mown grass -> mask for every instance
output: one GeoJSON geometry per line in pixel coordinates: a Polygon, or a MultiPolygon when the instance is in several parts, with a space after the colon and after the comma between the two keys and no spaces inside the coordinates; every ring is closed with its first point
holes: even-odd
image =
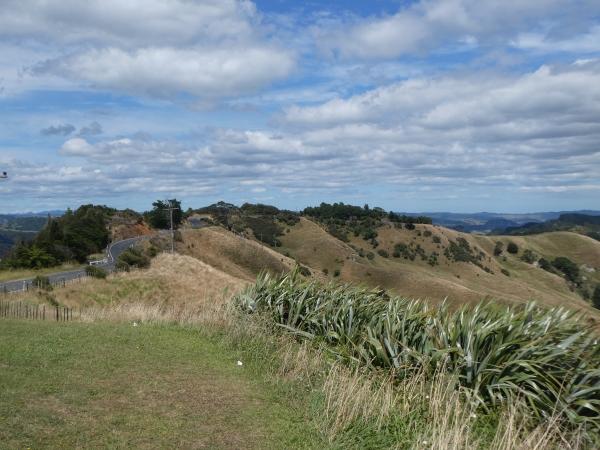
{"type": "Polygon", "coordinates": [[[268,382],[257,370],[260,366],[251,362],[239,367],[235,363],[246,356],[243,351],[236,351],[219,336],[194,328],[172,325],[143,323],[133,327],[132,322],[112,323],[79,323],[59,324],[46,322],[2,321],[0,335],[0,448],[324,448],[325,444],[308,413],[310,405],[301,396],[287,397],[287,390],[268,382]]]}

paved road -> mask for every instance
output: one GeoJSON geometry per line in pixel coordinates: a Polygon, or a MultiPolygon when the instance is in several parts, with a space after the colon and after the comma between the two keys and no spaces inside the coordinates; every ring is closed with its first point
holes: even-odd
{"type": "MultiPolygon", "coordinates": [[[[128,248],[138,242],[149,238],[149,236],[140,236],[116,242],[110,245],[107,250],[107,255],[104,263],[95,265],[109,271],[114,270],[118,257],[128,248]]],[[[64,280],[69,281],[86,276],[85,268],[75,270],[60,272],[48,275],[50,282],[55,283],[59,283],[64,280]]],[[[28,286],[32,286],[33,278],[24,279],[0,282],[0,292],[6,292],[21,291],[28,286]]]]}

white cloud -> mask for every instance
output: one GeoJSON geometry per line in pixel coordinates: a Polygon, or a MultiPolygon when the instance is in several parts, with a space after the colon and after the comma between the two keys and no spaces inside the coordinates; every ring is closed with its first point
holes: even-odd
{"type": "Polygon", "coordinates": [[[587,32],[577,35],[557,39],[543,33],[521,33],[512,43],[513,46],[525,50],[532,50],[545,53],[556,52],[587,53],[594,53],[600,51],[600,26],[593,26],[587,32]]]}
{"type": "Polygon", "coordinates": [[[183,45],[203,40],[214,40],[226,38],[241,40],[254,35],[253,22],[258,19],[254,5],[250,1],[226,0],[64,0],[57,1],[37,0],[4,0],[0,12],[0,36],[32,38],[43,40],[51,40],[65,44],[85,42],[116,45],[129,47],[138,46],[178,44],[183,45]]]}
{"type": "Polygon", "coordinates": [[[178,49],[172,48],[145,48],[130,52],[115,48],[108,48],[93,50],[73,56],[45,62],[36,68],[34,72],[57,74],[88,83],[93,87],[161,97],[176,96],[180,94],[191,94],[198,97],[213,97],[228,96],[251,91],[288,75],[294,66],[293,58],[287,52],[264,47],[223,49],[209,48],[178,49]]]}
{"type": "MultiPolygon", "coordinates": [[[[45,84],[56,84],[56,80],[68,80],[71,86],[122,92],[135,95],[179,98],[183,95],[212,100],[251,92],[289,75],[295,64],[293,52],[271,43],[261,30],[261,19],[252,2],[241,0],[103,0],[79,1],[7,0],[0,10],[0,35],[5,41],[25,43],[28,49],[28,61],[38,57],[26,67],[13,68],[6,74],[14,91],[19,84],[36,85],[36,78],[46,80],[45,84]]],[[[0,76],[3,71],[0,63],[0,76]]]]}
{"type": "Polygon", "coordinates": [[[451,48],[458,50],[462,47],[471,49],[474,45],[498,42],[506,43],[523,31],[538,28],[546,28],[554,33],[564,32],[561,28],[550,25],[570,23],[581,30],[589,26],[594,15],[600,12],[599,3],[592,0],[573,2],[566,0],[544,0],[532,1],[506,0],[447,0],[431,1],[423,0],[401,9],[394,15],[355,19],[351,22],[344,21],[335,29],[331,30],[331,24],[318,28],[316,33],[324,48],[347,57],[367,59],[390,58],[408,54],[420,54],[451,48]]]}

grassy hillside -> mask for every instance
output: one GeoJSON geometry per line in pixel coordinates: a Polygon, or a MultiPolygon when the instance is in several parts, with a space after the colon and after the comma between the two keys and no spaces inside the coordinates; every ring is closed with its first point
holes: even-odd
{"type": "Polygon", "coordinates": [[[195,257],[209,265],[240,279],[251,281],[263,270],[267,270],[278,273],[290,270],[294,265],[294,261],[269,247],[253,240],[247,239],[228,231],[221,227],[214,226],[195,230],[182,230],[181,233],[183,242],[179,243],[177,247],[181,253],[195,257]]]}
{"type": "Polygon", "coordinates": [[[348,243],[341,242],[328,233],[318,224],[304,218],[281,238],[282,245],[280,249],[317,271],[326,271],[330,277],[339,272],[339,280],[385,288],[405,296],[440,301],[447,297],[451,303],[477,302],[484,298],[490,298],[512,302],[535,300],[551,306],[567,305],[592,311],[590,307],[577,292],[572,291],[563,277],[550,273],[520,260],[523,250],[527,248],[546,258],[566,256],[581,264],[585,264],[595,272],[585,273],[590,280],[599,281],[600,257],[600,243],[586,237],[572,233],[558,233],[514,238],[471,235],[431,225],[416,225],[414,231],[389,225],[378,228],[377,249],[362,238],[353,236],[348,243]],[[468,242],[474,262],[456,261],[453,254],[447,252],[451,242],[456,242],[461,238],[468,242]],[[507,243],[512,240],[521,248],[520,254],[514,255],[505,252],[499,257],[494,256],[496,241],[507,243]],[[393,257],[397,243],[404,245],[399,257],[393,257]],[[502,270],[508,271],[509,276],[505,275],[502,270]],[[434,263],[431,254],[436,254],[434,263]]]}

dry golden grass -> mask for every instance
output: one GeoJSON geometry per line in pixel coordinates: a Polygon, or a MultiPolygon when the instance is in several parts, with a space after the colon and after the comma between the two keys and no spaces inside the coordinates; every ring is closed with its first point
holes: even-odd
{"type": "Polygon", "coordinates": [[[593,317],[599,317],[598,313],[575,292],[571,291],[564,279],[520,260],[518,256],[506,254],[506,261],[493,255],[493,248],[497,240],[506,242],[513,239],[522,249],[528,248],[545,257],[566,256],[596,269],[589,277],[600,277],[600,243],[584,236],[571,233],[555,233],[515,238],[509,237],[481,236],[462,233],[434,225],[418,225],[414,231],[387,226],[378,229],[378,246],[375,250],[365,241],[359,237],[350,236],[351,244],[375,255],[373,259],[359,258],[351,246],[333,237],[317,224],[304,218],[281,238],[283,250],[318,273],[326,267],[331,277],[335,269],[340,269],[340,281],[388,289],[402,296],[427,299],[437,303],[447,298],[450,305],[475,304],[485,299],[510,303],[521,303],[533,300],[549,306],[567,306],[585,311],[593,317]],[[460,237],[466,239],[471,247],[484,253],[482,263],[494,273],[488,273],[481,268],[469,263],[448,261],[443,252],[451,240],[455,241],[460,237]],[[391,257],[396,243],[412,243],[420,245],[428,255],[435,251],[439,254],[439,265],[432,267],[418,257],[413,261],[391,257]],[[381,249],[386,250],[391,256],[387,259],[376,253],[381,249]],[[500,272],[503,268],[510,272],[509,278],[500,272]],[[440,244],[433,242],[433,236],[440,237],[440,244]],[[425,236],[426,232],[431,232],[432,236],[425,236]]]}
{"type": "MultiPolygon", "coordinates": [[[[508,406],[502,414],[492,438],[484,443],[475,428],[479,412],[475,410],[465,395],[456,389],[456,380],[453,375],[441,370],[430,379],[421,372],[413,373],[399,382],[394,382],[391,376],[380,373],[375,374],[350,368],[340,364],[328,362],[323,352],[306,344],[297,345],[287,339],[280,342],[279,358],[282,363],[275,375],[280,378],[291,379],[312,385],[323,392],[324,403],[319,420],[324,433],[332,444],[354,427],[373,427],[379,432],[393,420],[404,420],[402,442],[391,443],[390,448],[439,449],[541,450],[586,448],[581,436],[577,432],[566,433],[556,417],[552,417],[536,427],[532,427],[517,405],[508,406]],[[315,384],[314,379],[322,380],[315,384]]],[[[260,329],[253,329],[254,336],[261,333],[260,329]]]]}
{"type": "Polygon", "coordinates": [[[289,271],[295,264],[293,260],[257,242],[240,237],[220,227],[208,227],[196,230],[182,230],[183,243],[178,243],[178,251],[183,254],[192,256],[217,269],[234,277],[245,280],[253,281],[260,271],[264,270],[276,273],[289,271]]]}
{"type": "Polygon", "coordinates": [[[32,291],[16,296],[10,296],[15,300],[28,300],[34,302],[46,302],[51,297],[61,305],[78,309],[90,309],[95,311],[87,313],[115,317],[129,317],[136,315],[150,318],[170,315],[177,316],[189,314],[189,311],[203,311],[210,307],[219,308],[247,285],[246,281],[233,277],[190,256],[165,254],[155,257],[149,269],[111,275],[106,280],[90,279],[84,283],[73,284],[63,288],[58,288],[49,293],[36,293],[32,291]]]}

